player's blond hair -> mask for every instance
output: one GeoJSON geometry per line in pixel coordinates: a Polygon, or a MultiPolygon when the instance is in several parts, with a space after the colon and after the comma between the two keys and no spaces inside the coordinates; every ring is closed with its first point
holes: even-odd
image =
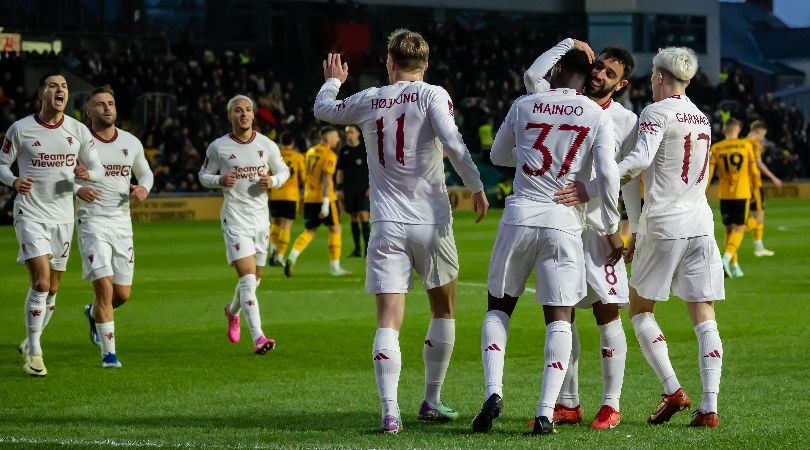
{"type": "Polygon", "coordinates": [[[428,44],[421,34],[409,30],[404,28],[401,28],[394,31],[389,35],[387,51],[393,62],[402,70],[409,71],[426,68],[428,64],[429,52],[429,48],[428,44]]]}
{"type": "Polygon", "coordinates": [[[227,104],[227,110],[228,114],[230,114],[236,102],[240,100],[246,100],[250,102],[252,107],[255,112],[255,102],[249,97],[244,95],[238,94],[240,95],[236,95],[229,100],[227,104]]]}
{"type": "Polygon", "coordinates": [[[666,47],[659,50],[653,59],[653,65],[655,69],[666,71],[676,79],[682,82],[687,82],[691,80],[697,72],[698,68],[698,57],[692,49],[685,47],[666,47]]]}
{"type": "Polygon", "coordinates": [[[730,129],[735,127],[741,130],[742,128],[742,123],[741,121],[733,117],[728,119],[725,123],[723,127],[724,132],[729,130],[730,129]]]}
{"type": "Polygon", "coordinates": [[[759,120],[754,120],[750,125],[750,127],[751,131],[762,130],[768,131],[767,130],[767,126],[763,121],[759,120]]]}

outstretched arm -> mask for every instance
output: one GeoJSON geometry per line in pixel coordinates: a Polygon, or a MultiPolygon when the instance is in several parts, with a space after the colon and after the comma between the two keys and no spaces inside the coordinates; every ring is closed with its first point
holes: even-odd
{"type": "Polygon", "coordinates": [[[531,94],[548,90],[548,83],[543,79],[547,74],[560,59],[564,55],[569,51],[573,49],[584,51],[588,56],[590,62],[593,63],[594,59],[594,53],[587,43],[570,38],[567,38],[556,45],[539,56],[527,70],[524,75],[524,84],[528,93],[531,94]]]}
{"type": "Polygon", "coordinates": [[[358,93],[343,100],[337,100],[337,95],[341,86],[346,80],[348,76],[348,64],[342,62],[339,54],[330,54],[323,63],[325,81],[317,95],[313,109],[315,117],[319,120],[335,124],[346,125],[359,122],[361,113],[360,102],[363,97],[363,93],[358,93]]]}

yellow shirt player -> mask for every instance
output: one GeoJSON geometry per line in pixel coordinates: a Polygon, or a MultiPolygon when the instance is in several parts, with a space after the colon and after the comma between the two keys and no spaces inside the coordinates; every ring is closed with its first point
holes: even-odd
{"type": "Polygon", "coordinates": [[[712,145],[709,172],[710,181],[716,172],[718,178],[718,192],[722,221],[725,226],[725,252],[722,259],[725,272],[728,277],[734,278],[744,276],[737,261],[737,251],[745,233],[749,203],[752,193],[753,181],[759,178],[760,173],[756,163],[753,146],[747,139],[738,139],[742,128],[741,122],[731,117],[726,123],[723,131],[726,139],[712,145]]]}
{"type": "MultiPolygon", "coordinates": [[[[774,252],[765,248],[762,239],[764,231],[764,197],[762,187],[762,178],[760,175],[754,182],[752,198],[750,205],[750,215],[747,222],[747,228],[753,232],[753,240],[754,254],[759,257],[764,256],[773,256],[774,252]]],[[[761,172],[771,180],[777,188],[782,186],[781,180],[772,173],[764,163],[761,156],[762,152],[762,143],[767,133],[767,128],[763,121],[753,121],[750,126],[750,130],[747,137],[754,147],[754,152],[756,159],[757,165],[761,172]]]]}
{"type": "Polygon", "coordinates": [[[306,173],[304,155],[297,151],[294,146],[294,137],[289,131],[283,131],[278,138],[281,145],[281,156],[290,171],[290,177],[285,184],[278,188],[270,190],[270,211],[272,222],[270,231],[271,251],[270,266],[283,266],[285,254],[290,241],[291,229],[301,197],[301,190],[304,186],[306,173]]]}
{"type": "Polygon", "coordinates": [[[325,225],[329,231],[328,246],[330,262],[330,274],[334,276],[343,276],[351,273],[340,267],[341,244],[341,230],[333,180],[337,164],[337,155],[334,150],[340,144],[340,137],[336,128],[327,125],[320,130],[320,142],[307,151],[305,160],[306,170],[304,201],[305,231],[296,238],[292,250],[285,263],[285,276],[292,276],[293,267],[299,256],[313,240],[320,225],[325,225]]]}

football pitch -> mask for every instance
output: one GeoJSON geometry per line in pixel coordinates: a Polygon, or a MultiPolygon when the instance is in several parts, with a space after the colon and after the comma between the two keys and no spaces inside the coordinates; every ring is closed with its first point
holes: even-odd
{"type": "MultiPolygon", "coordinates": [[[[91,285],[80,278],[80,258],[75,247],[57,299],[57,307],[41,341],[49,376],[37,380],[23,373],[17,347],[24,335],[22,303],[28,286],[25,267],[15,264],[17,246],[12,227],[0,227],[0,300],[0,447],[31,448],[496,448],[806,448],[810,433],[808,293],[810,289],[810,201],[769,199],[764,243],[777,254],[770,258],[754,258],[749,233],[739,253],[745,277],[726,281],[727,300],[717,304],[718,321],[725,351],[720,399],[721,426],[715,430],[687,428],[690,412],[677,413],[669,424],[653,427],[644,422],[661,396],[661,386],[642,356],[625,312],[621,313],[628,340],[627,366],[621,403],[622,425],[610,432],[597,432],[588,428],[601,399],[598,333],[590,312],[579,310],[577,323],[582,344],[580,391],[585,419],[579,426],[559,426],[555,436],[530,437],[527,421],[533,417],[542,375],[544,330],[541,311],[530,293],[525,293],[511,321],[505,376],[504,413],[489,434],[471,434],[470,423],[484,399],[480,348],[480,323],[486,308],[486,272],[500,211],[494,209],[482,224],[474,225],[471,213],[455,214],[455,232],[461,264],[455,350],[443,391],[443,399],[462,414],[458,422],[426,425],[415,418],[423,393],[422,345],[430,317],[426,297],[419,287],[409,297],[401,339],[403,367],[398,396],[405,428],[396,436],[378,435],[379,409],[371,357],[375,320],[373,297],[363,292],[363,259],[344,257],[344,266],[354,274],[338,279],[329,277],[325,229],[301,257],[290,280],[277,268],[267,267],[258,293],[265,332],[279,342],[277,348],[263,357],[253,355],[244,323],[242,344],[228,342],[223,307],[232,297],[237,276],[225,261],[224,246],[217,222],[157,223],[135,225],[136,271],[131,301],[116,311],[117,350],[124,369],[101,369],[98,348],[90,343],[83,307],[92,297],[91,285]]],[[[657,317],[667,338],[673,364],[696,409],[701,396],[696,339],[683,302],[674,299],[657,307],[657,317]]],[[[344,256],[351,251],[351,235],[344,215],[344,256]]],[[[303,228],[299,220],[292,238],[303,228]]]]}

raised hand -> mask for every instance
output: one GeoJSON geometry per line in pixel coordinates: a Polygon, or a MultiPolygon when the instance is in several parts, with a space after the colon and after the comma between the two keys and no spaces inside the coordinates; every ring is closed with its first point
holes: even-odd
{"type": "Polygon", "coordinates": [[[573,40],[574,44],[573,49],[576,50],[583,51],[587,56],[590,63],[593,64],[595,60],[595,53],[591,48],[588,43],[574,39],[573,40]]]}
{"type": "Polygon", "coordinates": [[[341,61],[340,53],[329,53],[326,60],[323,61],[324,76],[325,80],[331,78],[337,78],[341,83],[341,84],[345,82],[348,76],[348,64],[341,61]]]}

